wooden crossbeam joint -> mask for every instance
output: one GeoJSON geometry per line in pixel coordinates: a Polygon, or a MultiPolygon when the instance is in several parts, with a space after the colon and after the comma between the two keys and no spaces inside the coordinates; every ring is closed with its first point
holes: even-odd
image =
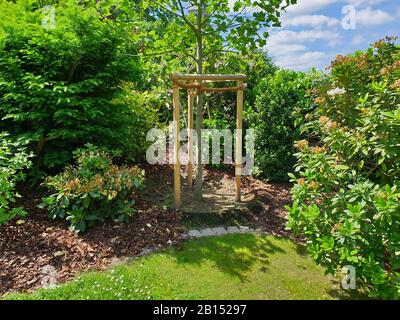
{"type": "Polygon", "coordinates": [[[191,90],[195,91],[190,94],[197,95],[198,95],[203,92],[224,92],[243,91],[247,86],[247,84],[243,83],[242,85],[234,87],[230,87],[214,88],[206,87],[204,84],[196,82],[188,83],[183,83],[179,81],[175,80],[173,80],[173,84],[174,88],[176,86],[180,88],[189,89],[187,90],[191,90]]]}

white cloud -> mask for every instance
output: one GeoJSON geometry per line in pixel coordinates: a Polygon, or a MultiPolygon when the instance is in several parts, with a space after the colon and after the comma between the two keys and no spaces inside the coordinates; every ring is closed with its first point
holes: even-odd
{"type": "Polygon", "coordinates": [[[293,52],[304,51],[308,50],[306,46],[301,44],[290,44],[282,42],[283,43],[267,41],[270,43],[266,46],[267,51],[274,55],[278,55],[282,53],[293,52]]]}
{"type": "Polygon", "coordinates": [[[341,42],[341,36],[339,32],[332,31],[328,30],[309,30],[299,31],[283,30],[272,34],[268,40],[266,47],[275,46],[279,44],[289,45],[298,44],[310,43],[314,42],[318,40],[322,40],[330,46],[334,46],[341,42]]]}
{"type": "Polygon", "coordinates": [[[393,20],[395,18],[388,13],[388,12],[380,10],[374,10],[369,7],[365,8],[365,9],[357,11],[356,16],[357,24],[363,26],[374,26],[384,24],[389,22],[393,20]]]}
{"type": "Polygon", "coordinates": [[[370,6],[382,3],[383,2],[387,0],[347,0],[342,2],[347,2],[349,4],[353,5],[357,7],[366,6],[370,6]]]}
{"type": "Polygon", "coordinates": [[[321,69],[325,67],[329,64],[330,60],[326,54],[320,51],[308,50],[307,45],[308,44],[320,41],[329,45],[333,46],[337,44],[341,41],[341,37],[338,32],[322,30],[293,31],[287,30],[284,30],[273,33],[267,41],[267,45],[265,49],[274,59],[277,64],[282,67],[297,70],[307,70],[313,67],[321,69]]]}
{"type": "Polygon", "coordinates": [[[352,38],[352,44],[355,45],[360,45],[366,42],[367,40],[361,35],[358,34],[356,35],[352,38]]]}
{"type": "Polygon", "coordinates": [[[324,15],[299,15],[301,16],[296,16],[292,18],[284,19],[283,23],[283,27],[292,27],[309,26],[315,28],[320,28],[324,26],[330,27],[334,27],[340,24],[340,22],[338,19],[329,17],[324,15]]]}
{"type": "MultiPolygon", "coordinates": [[[[282,25],[287,28],[294,27],[306,27],[306,26],[318,29],[325,27],[331,28],[340,25],[341,16],[335,17],[330,17],[320,14],[321,11],[333,5],[352,5],[356,10],[356,14],[358,17],[357,22],[359,26],[374,26],[386,23],[394,19],[389,13],[382,10],[375,10],[370,7],[387,0],[306,0],[298,0],[297,4],[289,7],[286,12],[282,14],[282,25]]],[[[341,14],[340,8],[337,14],[341,14]]]]}
{"type": "Polygon", "coordinates": [[[329,59],[325,53],[317,51],[307,51],[309,52],[296,53],[292,53],[275,57],[275,62],[283,68],[304,71],[311,69],[313,66],[319,69],[323,69],[325,67],[329,64],[329,59]]]}
{"type": "Polygon", "coordinates": [[[373,38],[381,37],[379,32],[379,36],[358,32],[345,32],[341,26],[341,6],[352,5],[356,8],[357,29],[382,25],[394,20],[396,16],[400,18],[400,5],[391,10],[379,8],[373,6],[388,0],[298,0],[297,4],[288,8],[286,13],[282,13],[282,23],[283,29],[273,29],[265,47],[268,52],[279,66],[296,70],[307,70],[313,67],[323,70],[338,53],[347,54],[347,50],[359,46],[365,45],[373,38]],[[346,38],[346,44],[341,40],[346,38]],[[335,47],[331,50],[327,47],[335,47]]]}
{"type": "Polygon", "coordinates": [[[314,13],[320,11],[320,10],[333,4],[340,1],[341,0],[312,0],[314,1],[306,0],[298,0],[297,4],[294,5],[287,8],[287,12],[289,16],[305,15],[314,13]]]}
{"type": "Polygon", "coordinates": [[[370,6],[384,2],[386,0],[298,0],[297,4],[290,6],[287,10],[288,15],[291,16],[313,14],[334,4],[341,3],[344,5],[349,4],[354,6],[358,8],[368,6],[370,6]]]}

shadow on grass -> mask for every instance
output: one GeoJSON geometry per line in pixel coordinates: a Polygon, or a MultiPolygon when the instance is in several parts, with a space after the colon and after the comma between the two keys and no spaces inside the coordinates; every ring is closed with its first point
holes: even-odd
{"type": "Polygon", "coordinates": [[[216,237],[200,239],[186,244],[184,250],[180,251],[175,254],[176,261],[181,264],[199,265],[207,261],[212,261],[220,271],[239,278],[242,281],[246,281],[246,277],[245,273],[250,270],[255,263],[261,262],[263,266],[261,271],[266,272],[269,262],[270,256],[277,252],[286,253],[283,248],[272,243],[268,238],[256,236],[252,234],[244,235],[230,235],[222,237],[216,237]]]}
{"type": "Polygon", "coordinates": [[[328,294],[335,299],[344,300],[374,300],[368,296],[367,289],[363,288],[352,289],[346,290],[337,288],[341,288],[341,281],[337,279],[333,279],[335,280],[332,280],[333,287],[332,289],[327,291],[328,294]]]}
{"type": "MultiPolygon", "coordinates": [[[[335,278],[332,275],[331,280],[332,289],[326,291],[332,298],[342,300],[369,300],[370,298],[368,297],[367,290],[363,288],[351,289],[347,290],[341,289],[341,275],[339,271],[335,278]]],[[[296,245],[296,253],[301,256],[309,256],[307,249],[305,245],[296,245]]]]}
{"type": "MultiPolygon", "coordinates": [[[[252,234],[236,234],[219,237],[213,237],[200,239],[185,243],[182,250],[171,252],[171,254],[177,263],[186,267],[200,266],[202,263],[212,262],[219,271],[238,278],[243,282],[251,281],[247,276],[249,271],[253,270],[255,273],[254,264],[259,266],[258,272],[276,272],[276,266],[269,271],[269,266],[275,258],[282,260],[282,254],[287,256],[282,265],[281,272],[296,272],[290,265],[296,261],[292,255],[298,255],[305,259],[310,259],[304,246],[294,244],[291,240],[278,237],[262,237],[252,234]],[[279,259],[276,254],[280,255],[279,259]]],[[[328,276],[315,281],[326,281],[325,292],[334,299],[355,300],[363,300],[368,299],[367,293],[363,290],[345,290],[341,289],[340,274],[339,277],[332,277],[328,276]]],[[[322,277],[323,269],[311,269],[306,272],[320,272],[322,277]]],[[[309,284],[304,283],[304,290],[308,290],[309,284]]],[[[300,267],[304,263],[299,263],[300,267]]],[[[308,269],[303,268],[303,272],[308,269]]]]}

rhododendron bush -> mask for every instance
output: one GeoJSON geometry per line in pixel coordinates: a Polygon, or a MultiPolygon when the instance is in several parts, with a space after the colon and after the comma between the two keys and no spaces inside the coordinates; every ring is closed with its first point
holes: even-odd
{"type": "Polygon", "coordinates": [[[137,166],[129,167],[118,166],[113,163],[110,155],[98,148],[88,144],[85,149],[79,149],[74,152],[76,161],[76,166],[67,166],[63,172],[55,176],[46,178],[45,183],[48,189],[54,192],[51,196],[43,198],[42,208],[48,208],[51,218],[61,218],[70,221],[71,229],[83,232],[97,221],[103,221],[110,218],[120,222],[125,222],[135,211],[133,207],[135,201],[129,197],[133,192],[134,188],[138,188],[141,185],[143,173],[137,166]]]}
{"type": "Polygon", "coordinates": [[[310,139],[298,141],[296,145],[298,151],[295,173],[290,175],[295,185],[293,189],[293,205],[289,207],[288,228],[307,238],[309,252],[316,261],[326,267],[328,273],[334,273],[344,266],[352,265],[355,269],[357,284],[366,286],[372,295],[383,298],[400,298],[400,292],[400,49],[392,38],[387,38],[376,43],[366,52],[358,52],[349,56],[338,56],[331,66],[331,75],[326,84],[311,92],[315,102],[315,110],[303,129],[310,139]]]}

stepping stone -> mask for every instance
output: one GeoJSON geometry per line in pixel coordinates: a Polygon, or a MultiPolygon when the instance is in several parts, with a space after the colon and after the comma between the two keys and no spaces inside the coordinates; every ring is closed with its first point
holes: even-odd
{"type": "Polygon", "coordinates": [[[113,267],[128,263],[129,261],[130,263],[131,258],[127,257],[120,258],[114,257],[113,257],[110,264],[110,267],[113,268],[113,267]]]}
{"type": "Polygon", "coordinates": [[[204,229],[200,231],[202,235],[203,236],[205,237],[212,236],[216,235],[215,231],[213,230],[215,229],[207,228],[205,229],[204,229]]]}
{"type": "Polygon", "coordinates": [[[250,233],[252,230],[248,227],[244,226],[240,226],[240,232],[243,233],[250,233]]]}
{"type": "Polygon", "coordinates": [[[234,226],[233,227],[229,227],[227,228],[227,232],[231,234],[240,233],[240,231],[238,227],[234,226]]]}
{"type": "Polygon", "coordinates": [[[199,238],[203,236],[202,233],[198,230],[190,230],[188,234],[189,237],[195,238],[199,238]]]}
{"type": "Polygon", "coordinates": [[[216,235],[223,235],[227,234],[227,230],[225,228],[221,227],[215,227],[217,228],[213,228],[212,230],[215,236],[216,235]]]}

